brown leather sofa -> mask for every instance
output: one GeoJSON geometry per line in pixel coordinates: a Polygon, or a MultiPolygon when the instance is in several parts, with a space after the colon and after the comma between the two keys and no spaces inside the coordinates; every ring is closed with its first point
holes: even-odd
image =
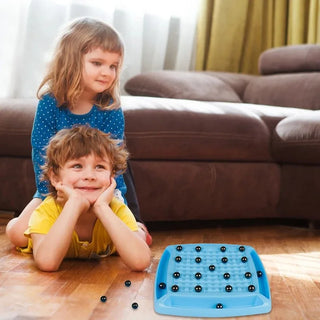
{"type": "MultiPolygon", "coordinates": [[[[212,220],[258,218],[288,218],[312,220],[320,220],[320,110],[320,46],[299,46],[273,49],[265,52],[260,58],[260,76],[215,72],[189,72],[163,71],[141,74],[129,80],[125,87],[129,93],[136,96],[122,96],[122,103],[126,120],[126,139],[142,214],[144,221],[212,220]]],[[[0,210],[9,210],[19,213],[34,194],[34,178],[30,156],[31,152],[30,136],[34,114],[37,103],[36,99],[1,99],[0,104],[0,177],[1,181],[0,210]]]]}

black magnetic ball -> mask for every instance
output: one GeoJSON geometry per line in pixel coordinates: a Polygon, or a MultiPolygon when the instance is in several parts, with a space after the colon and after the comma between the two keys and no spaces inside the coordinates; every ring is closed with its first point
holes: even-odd
{"type": "Polygon", "coordinates": [[[126,280],[125,282],[125,286],[128,287],[132,286],[131,285],[131,281],[130,280],[126,280]]]}
{"type": "Polygon", "coordinates": [[[244,252],[245,251],[245,247],[244,246],[240,246],[239,249],[240,252],[244,252]]]}
{"type": "Polygon", "coordinates": [[[262,277],[263,276],[263,272],[261,271],[257,271],[257,275],[258,277],[262,277]]]}
{"type": "Polygon", "coordinates": [[[228,262],[228,258],[226,257],[224,257],[221,259],[222,263],[227,263],[228,262]]]}
{"type": "Polygon", "coordinates": [[[181,256],[176,256],[175,259],[176,262],[181,262],[182,259],[181,256]]]}
{"type": "Polygon", "coordinates": [[[215,266],[214,265],[210,265],[209,268],[210,271],[214,271],[215,270],[215,266]]]}
{"type": "Polygon", "coordinates": [[[225,279],[229,279],[230,277],[230,273],[224,273],[224,275],[223,275],[225,279]]]}
{"type": "Polygon", "coordinates": [[[195,260],[196,263],[200,263],[201,261],[201,257],[196,257],[195,260]]]}
{"type": "Polygon", "coordinates": [[[105,302],[104,303],[107,301],[107,297],[104,295],[100,297],[101,302],[105,302]]]}
{"type": "Polygon", "coordinates": [[[248,261],[248,258],[244,256],[241,258],[241,260],[244,264],[245,263],[248,261]]]}
{"type": "Polygon", "coordinates": [[[227,285],[225,288],[226,292],[231,292],[233,288],[232,287],[231,285],[227,285]]]}
{"type": "Polygon", "coordinates": [[[195,250],[198,252],[202,251],[201,250],[201,246],[196,246],[195,250]]]}
{"type": "Polygon", "coordinates": [[[248,291],[251,292],[255,291],[255,286],[253,285],[249,285],[248,287],[248,291]]]}
{"type": "Polygon", "coordinates": [[[195,288],[196,293],[197,292],[201,292],[202,291],[202,287],[200,285],[196,285],[195,288]]]}
{"type": "Polygon", "coordinates": [[[225,246],[221,246],[220,249],[221,252],[225,252],[226,251],[226,247],[225,246]]]}
{"type": "Polygon", "coordinates": [[[245,276],[247,279],[251,278],[252,274],[250,272],[246,272],[245,275],[245,276]]]}
{"type": "Polygon", "coordinates": [[[182,251],[182,246],[180,245],[179,244],[176,248],[177,251],[182,251]]]}
{"type": "Polygon", "coordinates": [[[179,289],[178,285],[172,285],[171,289],[173,292],[177,292],[179,289]]]}
{"type": "Polygon", "coordinates": [[[216,309],[222,309],[223,307],[224,306],[220,303],[219,302],[216,306],[216,309]]]}
{"type": "Polygon", "coordinates": [[[178,272],[174,272],[173,275],[174,278],[179,278],[180,277],[180,273],[178,272]]]}
{"type": "Polygon", "coordinates": [[[159,284],[159,288],[161,289],[165,289],[166,288],[166,284],[162,282],[160,283],[159,284]]]}
{"type": "Polygon", "coordinates": [[[139,303],[136,302],[132,303],[132,307],[133,309],[137,309],[138,308],[138,304],[139,303]]]}
{"type": "Polygon", "coordinates": [[[201,279],[202,275],[200,272],[197,272],[195,275],[196,280],[197,279],[201,279]]]}

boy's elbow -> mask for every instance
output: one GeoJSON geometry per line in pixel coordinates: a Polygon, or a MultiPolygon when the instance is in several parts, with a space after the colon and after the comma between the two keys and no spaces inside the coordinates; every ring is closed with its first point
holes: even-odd
{"type": "Polygon", "coordinates": [[[151,254],[149,250],[148,254],[147,254],[140,258],[135,261],[131,267],[132,270],[135,271],[143,271],[150,266],[151,260],[151,254]]]}
{"type": "Polygon", "coordinates": [[[6,227],[6,235],[9,240],[14,246],[18,247],[22,247],[22,248],[27,246],[28,242],[27,238],[24,235],[25,228],[19,226],[19,224],[17,222],[17,218],[13,218],[13,219],[9,221],[6,227]]]}
{"type": "Polygon", "coordinates": [[[60,263],[55,262],[57,261],[44,260],[35,259],[36,264],[39,270],[46,272],[53,272],[58,271],[59,267],[60,267],[60,263]]]}

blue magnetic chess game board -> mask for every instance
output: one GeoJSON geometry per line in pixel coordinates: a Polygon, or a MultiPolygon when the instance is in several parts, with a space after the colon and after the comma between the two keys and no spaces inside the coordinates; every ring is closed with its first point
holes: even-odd
{"type": "Polygon", "coordinates": [[[164,251],[159,262],[155,279],[154,292],[154,308],[157,313],[169,315],[196,317],[233,317],[267,313],[271,311],[271,296],[267,276],[260,258],[254,249],[249,246],[230,244],[217,244],[201,243],[199,244],[185,244],[168,246],[164,251]]]}

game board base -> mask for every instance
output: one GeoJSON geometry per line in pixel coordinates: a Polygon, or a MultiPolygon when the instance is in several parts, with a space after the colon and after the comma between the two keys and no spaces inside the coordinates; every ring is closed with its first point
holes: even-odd
{"type": "Polygon", "coordinates": [[[223,317],[242,316],[267,313],[271,311],[271,295],[265,270],[258,255],[252,247],[248,246],[221,244],[185,244],[168,246],[160,259],[155,280],[154,301],[155,311],[160,314],[195,317],[223,317]]]}

